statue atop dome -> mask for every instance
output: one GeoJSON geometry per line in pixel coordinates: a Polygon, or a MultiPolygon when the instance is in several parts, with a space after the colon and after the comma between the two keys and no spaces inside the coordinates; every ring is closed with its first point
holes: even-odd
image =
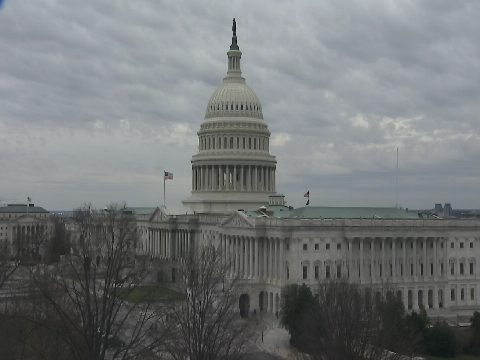
{"type": "Polygon", "coordinates": [[[232,33],[233,31],[232,42],[232,43],[230,47],[230,50],[239,50],[239,47],[237,43],[236,28],[236,22],[235,18],[233,18],[232,33]]]}

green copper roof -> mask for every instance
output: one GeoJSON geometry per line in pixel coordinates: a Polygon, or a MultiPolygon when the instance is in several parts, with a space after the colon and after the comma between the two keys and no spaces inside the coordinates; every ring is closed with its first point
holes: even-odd
{"type": "MultiPolygon", "coordinates": [[[[419,215],[415,212],[410,212],[404,209],[391,208],[371,207],[304,207],[293,209],[283,206],[268,206],[265,214],[272,218],[296,218],[317,219],[321,218],[332,219],[357,219],[362,218],[403,219],[420,219],[419,215]]],[[[252,217],[257,217],[262,214],[258,211],[246,211],[245,214],[252,217]]]]}
{"type": "Polygon", "coordinates": [[[127,207],[127,210],[132,211],[133,214],[136,215],[151,215],[156,209],[156,207],[127,207]]]}
{"type": "MultiPolygon", "coordinates": [[[[27,205],[16,204],[15,205],[11,205],[5,206],[0,207],[0,213],[27,213],[27,205]]],[[[42,207],[32,206],[28,206],[28,213],[47,213],[49,212],[42,207]]]]}

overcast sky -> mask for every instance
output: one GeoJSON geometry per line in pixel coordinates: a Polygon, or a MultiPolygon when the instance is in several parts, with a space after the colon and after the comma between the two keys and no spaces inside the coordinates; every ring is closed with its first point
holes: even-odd
{"type": "Polygon", "coordinates": [[[303,194],[310,189],[312,206],[391,206],[395,205],[396,148],[399,148],[399,205],[410,208],[432,208],[435,202],[450,202],[454,208],[480,208],[480,1],[371,1],[367,0],[351,1],[202,1],[6,0],[0,10],[0,202],[24,202],[28,196],[48,210],[68,210],[90,201],[97,208],[118,200],[133,206],[160,206],[163,202],[163,169],[174,173],[174,181],[167,181],[167,206],[178,206],[191,190],[190,159],[197,151],[197,132],[203,120],[207,102],[226,74],[232,18],[236,17],[243,75],[263,104],[263,114],[271,132],[271,153],[277,157],[277,191],[286,194],[288,205],[304,206],[303,194]]]}

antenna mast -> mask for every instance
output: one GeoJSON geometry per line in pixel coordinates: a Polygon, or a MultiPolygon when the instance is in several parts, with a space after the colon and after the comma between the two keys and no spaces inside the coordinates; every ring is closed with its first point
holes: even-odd
{"type": "Polygon", "coordinates": [[[399,208],[398,199],[398,148],[397,146],[396,153],[397,156],[396,161],[397,159],[396,164],[396,206],[397,210],[399,208]]]}

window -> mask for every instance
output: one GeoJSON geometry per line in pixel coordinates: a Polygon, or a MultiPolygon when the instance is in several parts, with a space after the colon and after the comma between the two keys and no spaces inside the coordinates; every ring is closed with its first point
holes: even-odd
{"type": "Polygon", "coordinates": [[[319,266],[317,265],[315,266],[314,267],[315,279],[319,279],[319,266]]]}
{"type": "Polygon", "coordinates": [[[307,279],[307,271],[308,267],[307,266],[303,266],[303,279],[307,279]]]}
{"type": "Polygon", "coordinates": [[[462,301],[465,300],[465,292],[463,288],[461,290],[461,299],[462,301]]]}
{"type": "Polygon", "coordinates": [[[460,263],[460,275],[464,275],[464,264],[462,263],[460,263]]]}
{"type": "Polygon", "coordinates": [[[379,267],[379,275],[381,278],[382,274],[382,264],[380,264],[379,267]]]}
{"type": "Polygon", "coordinates": [[[431,274],[429,274],[433,276],[434,269],[433,264],[432,262],[431,267],[430,271],[431,269],[431,274]]]}
{"type": "Polygon", "coordinates": [[[337,250],[341,250],[341,245],[339,242],[337,245],[337,250]]]}
{"type": "Polygon", "coordinates": [[[455,275],[455,270],[454,263],[452,263],[451,266],[451,274],[452,276],[455,275]]]}
{"type": "Polygon", "coordinates": [[[421,248],[422,250],[424,246],[423,245],[423,241],[421,244],[421,248]]]}
{"type": "Polygon", "coordinates": [[[410,269],[411,267],[411,276],[413,276],[413,265],[412,263],[410,269]]]}
{"type": "Polygon", "coordinates": [[[401,272],[401,276],[403,276],[403,264],[401,264],[401,270],[400,268],[401,272]]]}
{"type": "Polygon", "coordinates": [[[391,263],[390,266],[390,276],[393,276],[393,267],[391,263]]]}
{"type": "Polygon", "coordinates": [[[464,243],[462,242],[460,242],[460,248],[463,249],[464,247],[464,243]]]}
{"type": "Polygon", "coordinates": [[[342,274],[341,269],[341,265],[337,265],[337,278],[341,278],[342,274]]]}
{"type": "Polygon", "coordinates": [[[455,301],[455,289],[451,289],[451,301],[455,301]]]}
{"type": "Polygon", "coordinates": [[[308,244],[303,244],[303,249],[304,251],[308,250],[308,244]]]}
{"type": "Polygon", "coordinates": [[[381,251],[382,248],[382,243],[379,243],[379,247],[381,251]]]}
{"type": "Polygon", "coordinates": [[[221,149],[222,148],[222,144],[220,136],[218,139],[218,149],[221,149]]]}
{"type": "Polygon", "coordinates": [[[420,267],[421,271],[421,276],[423,276],[424,272],[424,268],[423,270],[424,267],[422,262],[420,267]]]}
{"type": "Polygon", "coordinates": [[[411,242],[411,249],[413,249],[413,242],[411,242]]]}
{"type": "Polygon", "coordinates": [[[451,246],[452,250],[454,247],[454,243],[452,241],[451,246]]]}
{"type": "Polygon", "coordinates": [[[319,245],[317,242],[315,245],[315,250],[319,250],[319,245]]]}
{"type": "Polygon", "coordinates": [[[325,276],[327,279],[330,278],[330,266],[328,265],[327,264],[326,269],[325,276]]]}
{"type": "Polygon", "coordinates": [[[469,265],[469,269],[470,275],[473,275],[474,273],[474,267],[473,265],[475,264],[471,263],[469,265]]]}
{"type": "Polygon", "coordinates": [[[326,246],[326,250],[330,250],[330,243],[327,243],[326,246]]]}
{"type": "Polygon", "coordinates": [[[443,243],[440,244],[441,248],[442,250],[443,248],[443,243]]]}
{"type": "Polygon", "coordinates": [[[244,136],[243,139],[243,147],[241,148],[245,149],[246,147],[246,140],[244,136]]]}
{"type": "Polygon", "coordinates": [[[257,148],[257,140],[258,139],[254,138],[254,150],[258,149],[257,148]]]}
{"type": "Polygon", "coordinates": [[[289,245],[287,242],[286,246],[286,250],[289,251],[289,245]]]}
{"type": "Polygon", "coordinates": [[[475,291],[474,288],[471,288],[470,291],[470,296],[471,300],[474,300],[474,295],[475,291]]]}
{"type": "Polygon", "coordinates": [[[286,277],[288,281],[289,278],[289,268],[287,264],[286,271],[286,277]]]}
{"type": "Polygon", "coordinates": [[[445,264],[441,263],[441,274],[443,277],[444,273],[444,265],[445,264]]]}
{"type": "Polygon", "coordinates": [[[470,249],[473,249],[473,242],[470,242],[470,249]]]}
{"type": "Polygon", "coordinates": [[[247,139],[249,140],[249,147],[247,148],[251,149],[252,147],[252,145],[251,138],[247,139]]]}

